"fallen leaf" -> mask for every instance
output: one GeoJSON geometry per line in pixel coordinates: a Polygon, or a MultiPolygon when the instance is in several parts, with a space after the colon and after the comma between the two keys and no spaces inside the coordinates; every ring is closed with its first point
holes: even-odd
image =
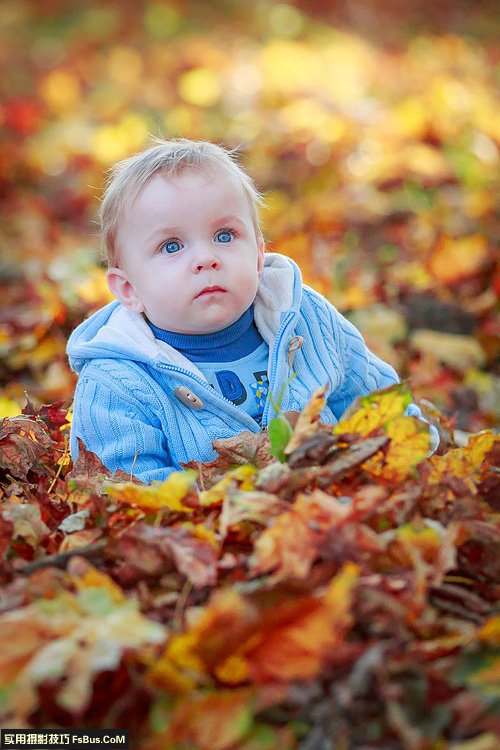
{"type": "Polygon", "coordinates": [[[410,337],[410,344],[413,349],[424,354],[429,353],[437,357],[440,362],[460,372],[465,373],[474,367],[482,367],[485,363],[485,352],[475,337],[430,330],[421,329],[414,331],[410,337]]]}
{"type": "Polygon", "coordinates": [[[301,444],[315,433],[318,427],[321,412],[326,404],[326,393],[327,387],[324,386],[315,390],[312,394],[308,403],[299,415],[291,436],[284,449],[284,453],[288,455],[298,448],[301,444]]]}
{"type": "Polygon", "coordinates": [[[353,433],[366,436],[378,428],[384,428],[395,419],[402,416],[412,400],[411,394],[408,385],[404,382],[359,398],[349,409],[334,428],[334,434],[339,435],[353,433]]]}
{"type": "Polygon", "coordinates": [[[41,423],[23,416],[11,418],[3,418],[0,430],[0,467],[5,469],[14,476],[21,479],[26,479],[29,471],[33,470],[41,474],[47,474],[51,471],[49,467],[50,457],[49,450],[54,444],[47,432],[45,426],[41,423]]]}
{"type": "Polygon", "coordinates": [[[123,503],[134,505],[146,510],[167,510],[186,513],[191,513],[193,509],[187,505],[183,501],[190,492],[196,480],[196,474],[192,471],[173,472],[164,482],[154,481],[149,485],[141,485],[131,482],[106,482],[103,486],[103,491],[109,496],[123,503]]]}

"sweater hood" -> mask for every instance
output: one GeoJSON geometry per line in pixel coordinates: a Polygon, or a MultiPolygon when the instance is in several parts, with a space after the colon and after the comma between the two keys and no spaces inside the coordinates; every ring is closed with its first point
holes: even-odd
{"type": "MultiPolygon", "coordinates": [[[[88,361],[95,359],[124,359],[148,364],[167,363],[183,368],[205,379],[196,366],[171,346],[155,338],[150,328],[141,314],[129,310],[115,300],[97,311],[75,329],[68,340],[67,352],[71,368],[78,374],[88,361]]],[[[302,281],[299,267],[290,259],[278,253],[266,253],[262,277],[254,304],[254,315],[255,323],[265,341],[271,348],[283,317],[289,312],[298,315],[302,294],[302,281]]]]}

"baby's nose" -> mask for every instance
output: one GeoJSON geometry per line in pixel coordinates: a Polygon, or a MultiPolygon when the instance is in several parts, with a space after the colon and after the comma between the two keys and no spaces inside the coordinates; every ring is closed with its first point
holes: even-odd
{"type": "Polygon", "coordinates": [[[213,248],[205,246],[198,251],[194,259],[194,268],[196,272],[207,269],[212,269],[216,270],[220,268],[220,262],[213,248]]]}

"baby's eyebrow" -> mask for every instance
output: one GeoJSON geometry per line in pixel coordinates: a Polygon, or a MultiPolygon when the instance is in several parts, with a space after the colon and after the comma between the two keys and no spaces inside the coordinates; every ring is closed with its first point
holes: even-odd
{"type": "Polygon", "coordinates": [[[147,242],[152,242],[168,237],[176,236],[180,234],[182,230],[178,227],[161,226],[155,229],[149,234],[145,237],[147,242]]]}
{"type": "Polygon", "coordinates": [[[244,221],[239,217],[233,214],[229,215],[222,216],[214,220],[211,224],[215,227],[222,226],[226,224],[237,223],[244,225],[244,221]]]}

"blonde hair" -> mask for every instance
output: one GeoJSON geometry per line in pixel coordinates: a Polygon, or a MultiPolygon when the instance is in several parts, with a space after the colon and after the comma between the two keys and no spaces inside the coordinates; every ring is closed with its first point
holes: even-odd
{"type": "Polygon", "coordinates": [[[158,172],[165,176],[177,175],[183,170],[187,168],[203,171],[217,171],[225,173],[239,182],[243,188],[249,200],[251,214],[257,237],[261,238],[262,234],[259,221],[258,206],[263,204],[263,200],[252,179],[239,165],[235,159],[235,152],[207,141],[194,141],[182,138],[169,140],[151,137],[153,145],[145,150],[118,162],[109,170],[105,190],[98,214],[101,230],[102,251],[110,266],[118,266],[119,253],[116,242],[120,218],[124,208],[135,200],[150,179],[158,172]]]}

